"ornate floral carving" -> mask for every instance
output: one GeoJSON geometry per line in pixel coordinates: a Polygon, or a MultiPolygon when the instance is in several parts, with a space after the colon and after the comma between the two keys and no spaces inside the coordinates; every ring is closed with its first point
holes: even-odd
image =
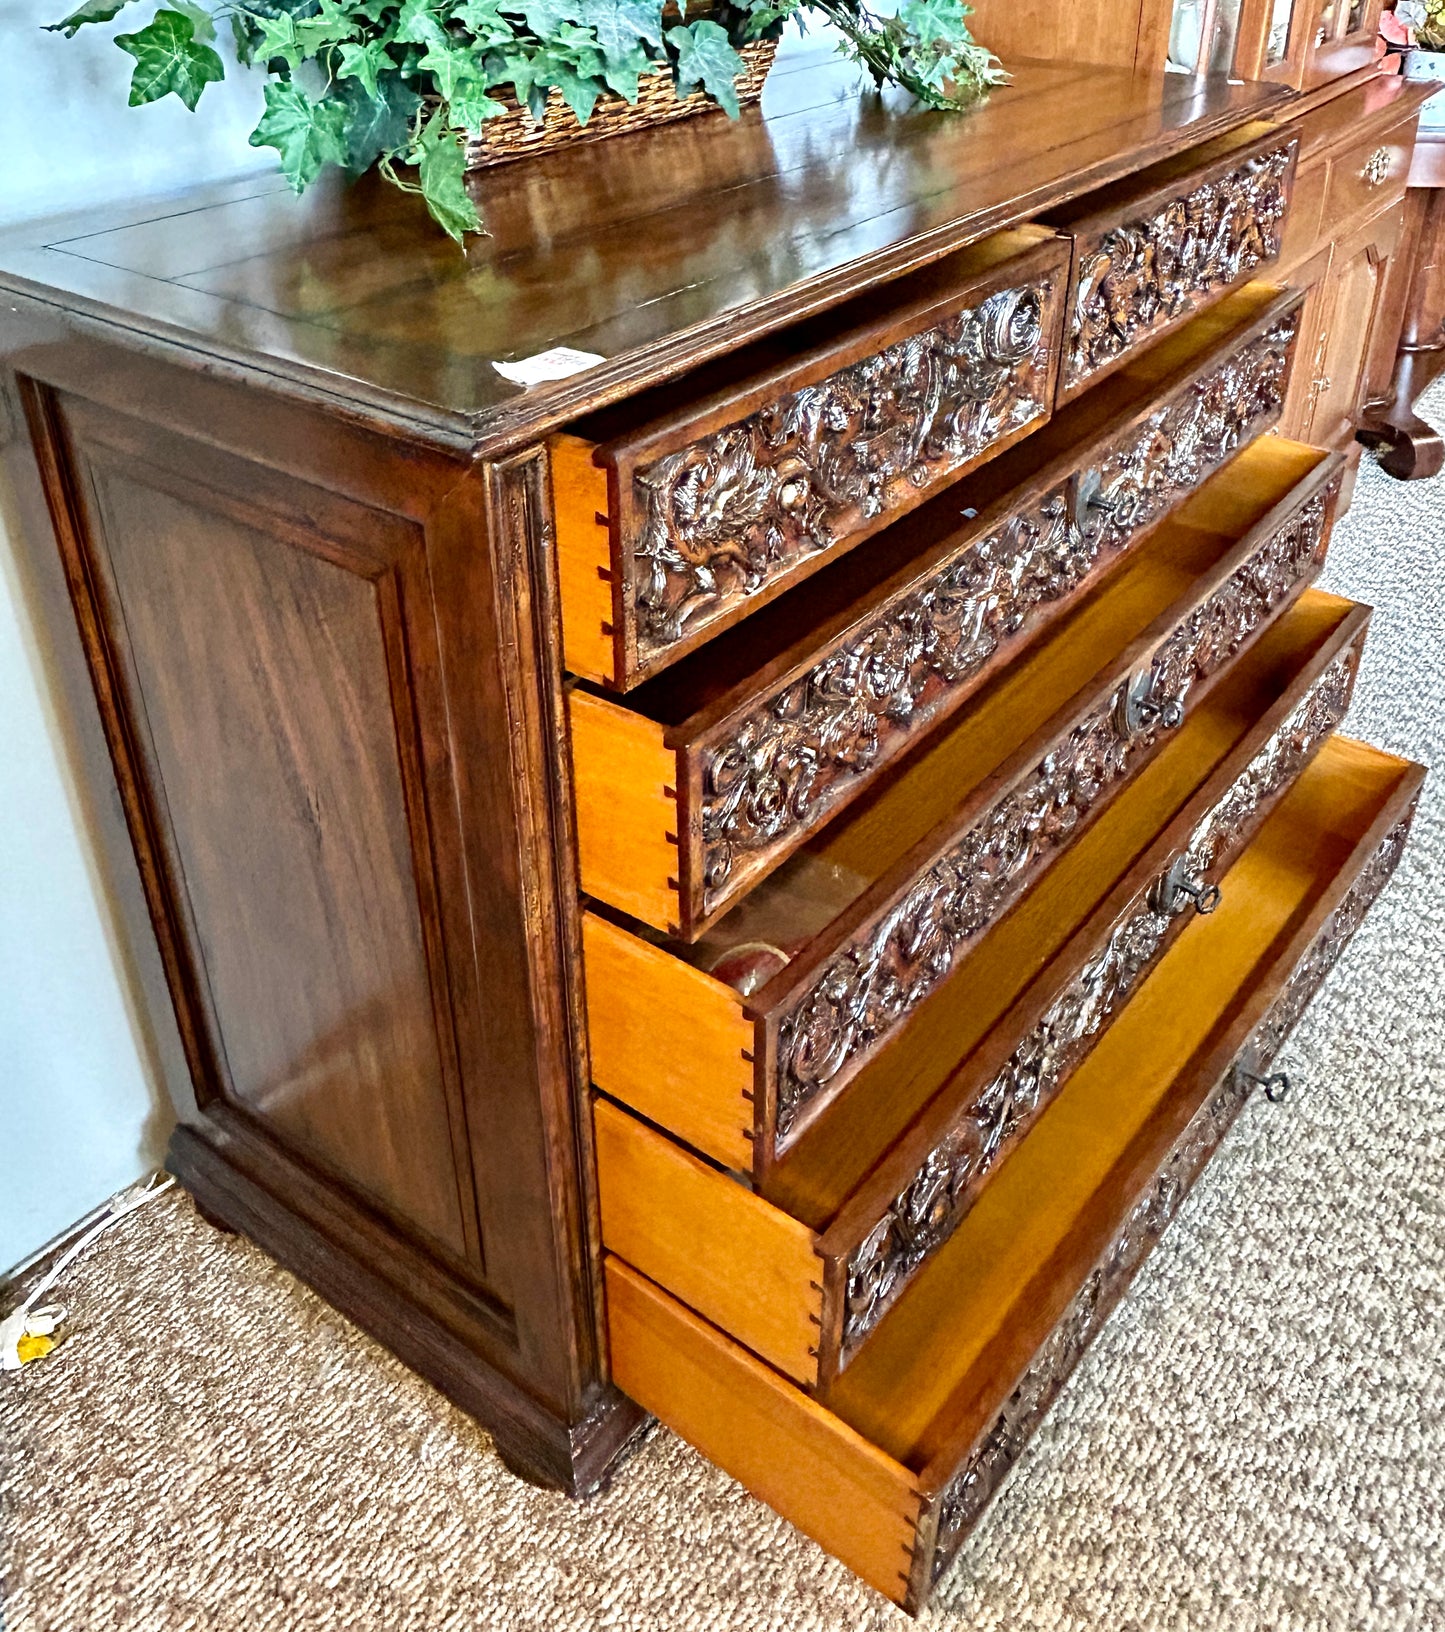
{"type": "Polygon", "coordinates": [[[1211,1095],[1179,1141],[1044,1344],[994,1423],[938,1499],[938,1523],[930,1579],[937,1580],[1012,1468],[1078,1362],[1127,1289],[1135,1274],[1176,1214],[1194,1182],[1223,1139],[1251,1090],[1231,1072],[1211,1095]]]}
{"type": "MultiPolygon", "coordinates": [[[[928,1257],[945,1243],[970,1210],[987,1172],[1022,1136],[1091,1049],[1173,937],[1177,918],[1154,908],[1151,885],[1123,911],[1104,944],[1057,997],[1005,1065],[966,1108],[850,1258],[841,1345],[843,1363],[884,1316],[928,1257]]],[[[1267,805],[1292,783],[1347,712],[1361,641],[1340,653],[1193,832],[1183,850],[1192,876],[1222,874],[1258,826],[1267,805]]]]}
{"type": "Polygon", "coordinates": [[[1408,815],[1392,829],[1289,978],[1268,1015],[1186,1129],[1028,1369],[996,1419],[937,1500],[938,1523],[929,1579],[935,1583],[1002,1483],[1077,1364],[1130,1284],[1137,1270],[1167,1228],[1253,1089],[1239,1065],[1256,1072],[1267,1066],[1316,993],[1395,869],[1407,839],[1411,819],[1408,815]]]}
{"type": "Polygon", "coordinates": [[[1299,328],[1298,308],[1282,317],[1270,330],[1191,387],[1183,398],[1161,404],[1140,427],[1105,456],[1098,469],[1097,495],[1091,505],[1104,546],[1121,544],[1158,520],[1259,434],[1282,410],[1299,328]]]}
{"type": "Polygon", "coordinates": [[[727,733],[703,752],[702,838],[704,906],[712,912],[734,891],[737,858],[795,845],[803,832],[820,823],[856,779],[891,758],[969,692],[974,677],[1001,647],[1030,631],[1040,609],[1072,595],[1111,553],[1121,550],[1265,427],[1281,408],[1298,315],[1294,313],[1163,405],[1105,456],[1083,526],[1063,485],[976,542],[857,633],[850,642],[725,729],[727,733]]]}
{"type": "Polygon", "coordinates": [[[1067,371],[1069,385],[1077,385],[1155,330],[1186,314],[1210,292],[1232,286],[1278,255],[1293,151],[1290,144],[1248,160],[1160,206],[1151,213],[1109,229],[1094,242],[1080,243],[1067,371]]]}
{"type": "MultiPolygon", "coordinates": [[[[833,1092],[901,1018],[942,983],[962,949],[1010,907],[1096,808],[1149,755],[1165,727],[1166,713],[1157,707],[1137,730],[1126,724],[1132,681],[1088,714],[1029,771],[996,799],[889,911],[861,930],[781,1016],[778,1028],[776,1142],[782,1149],[794,1135],[802,1112],[833,1092]]],[[[1304,577],[1322,550],[1330,495],[1321,491],[1268,537],[1158,648],[1149,676],[1148,695],[1182,704],[1194,685],[1230,659],[1304,577]]]]}
{"type": "Polygon", "coordinates": [[[1055,292],[1053,279],[1045,277],[1000,292],[921,333],[908,337],[814,385],[785,394],[750,416],[637,470],[634,481],[642,523],[635,549],[631,580],[639,646],[645,654],[662,651],[789,570],[802,557],[829,549],[858,526],[896,506],[905,493],[927,487],[1045,412],[1055,292]]]}
{"type": "Polygon", "coordinates": [[[1273,1060],[1319,990],[1397,866],[1407,842],[1414,813],[1413,808],[1390,831],[1301,960],[1241,1057],[1252,1070],[1262,1070],[1273,1060]]]}

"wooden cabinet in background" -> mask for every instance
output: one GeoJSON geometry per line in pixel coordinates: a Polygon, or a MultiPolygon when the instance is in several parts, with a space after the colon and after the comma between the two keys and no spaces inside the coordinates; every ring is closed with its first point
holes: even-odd
{"type": "Polygon", "coordinates": [[[1316,398],[1307,440],[1317,445],[1343,447],[1351,444],[1367,392],[1367,371],[1372,339],[1381,324],[1384,292],[1400,242],[1403,204],[1385,215],[1374,219],[1334,246],[1324,302],[1326,319],[1320,372],[1315,381],[1316,398]]]}
{"type": "Polygon", "coordinates": [[[1299,360],[1279,428],[1282,435],[1347,454],[1351,465],[1344,497],[1346,504],[1361,452],[1355,436],[1367,406],[1386,395],[1403,313],[1403,286],[1408,282],[1410,246],[1405,233],[1405,190],[1420,103],[1429,89],[1391,77],[1378,77],[1302,97],[1294,124],[1301,138],[1294,207],[1281,261],[1281,281],[1307,292],[1301,315],[1299,360]]]}
{"type": "MultiPolygon", "coordinates": [[[[1298,83],[1307,89],[1371,67],[1376,59],[1381,0],[1314,0],[1315,14],[1303,60],[1303,78],[1298,83]]],[[[1297,0],[1302,10],[1306,0],[1297,0]]]]}

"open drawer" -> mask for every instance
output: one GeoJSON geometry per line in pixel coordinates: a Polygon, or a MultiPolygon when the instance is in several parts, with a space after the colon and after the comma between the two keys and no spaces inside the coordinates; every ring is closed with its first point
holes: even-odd
{"type": "Polygon", "coordinates": [[[660,931],[692,940],[865,789],[913,743],[947,717],[1123,559],[1125,550],[1278,418],[1285,399],[1303,295],[1256,284],[1244,289],[1139,358],[1024,442],[855,554],[622,699],[575,686],[569,696],[582,891],[660,931]]]}
{"type": "Polygon", "coordinates": [[[989,1182],[1197,910],[1209,910],[1224,872],[1346,714],[1367,626],[1368,609],[1312,589],[1245,655],[1154,761],[940,991],[925,1021],[908,1029],[803,1136],[754,1191],[605,1099],[595,1105],[603,1245],[804,1386],[827,1388],[970,1211],[989,1182]]]}
{"type": "Polygon", "coordinates": [[[807,1394],[615,1256],[605,1260],[612,1374],[619,1386],[895,1602],[917,1611],[1255,1086],[1270,1077],[1274,1054],[1388,878],[1403,848],[1423,770],[1338,736],[1328,742],[1227,874],[1219,911],[1191,922],[944,1247],[877,1329],[822,1402],[807,1394]]]}
{"type": "Polygon", "coordinates": [[[724,1165],[762,1175],[942,984],[985,930],[1008,913],[1143,766],[1228,665],[1304,587],[1323,561],[1341,471],[1339,457],[1273,438],[1247,448],[1142,546],[1066,622],[1038,642],[882,786],[807,844],[696,944],[660,943],[589,910],[582,926],[593,1083],[724,1165]]]}
{"type": "Polygon", "coordinates": [[[1280,252],[1298,147],[1298,135],[1261,122],[1246,126],[1065,206],[1046,220],[1073,239],[1069,329],[1060,373],[1059,402],[1067,401],[1130,355],[1275,260],[1280,252]]]}
{"type": "Polygon", "coordinates": [[[577,674],[626,690],[854,545],[1047,417],[1052,407],[1062,330],[1069,246],[1046,229],[1022,226],[961,250],[923,271],[578,427],[550,442],[566,668],[577,674]]]}

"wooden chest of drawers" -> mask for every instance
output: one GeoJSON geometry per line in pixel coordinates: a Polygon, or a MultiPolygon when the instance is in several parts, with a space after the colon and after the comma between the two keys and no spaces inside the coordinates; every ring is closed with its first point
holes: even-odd
{"type": "Polygon", "coordinates": [[[1316,588],[1346,472],[1342,456],[1275,433],[1298,375],[1304,296],[1276,283],[1299,145],[1273,90],[1034,66],[967,120],[882,111],[843,121],[834,68],[806,56],[776,77],[763,117],[595,147],[481,182],[494,239],[454,259],[392,195],[280,202],[261,185],[0,244],[10,456],[91,774],[120,789],[108,851],[182,1116],[170,1159],[210,1218],[249,1233],[484,1421],[520,1473],[584,1493],[650,1411],[898,1602],[917,1610],[1255,1086],[1280,1094],[1277,1051],[1399,859],[1423,772],[1342,735],[1370,612],[1316,588]],[[566,342],[603,359],[581,375],[518,392],[489,365],[566,342]]]}

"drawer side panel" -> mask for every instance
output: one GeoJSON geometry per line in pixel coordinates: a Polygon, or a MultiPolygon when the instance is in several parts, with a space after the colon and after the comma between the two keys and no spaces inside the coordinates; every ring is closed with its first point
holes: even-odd
{"type": "Polygon", "coordinates": [[[616,1258],[608,1256],[606,1270],[612,1375],[619,1387],[892,1601],[902,1604],[907,1592],[921,1499],[907,1470],[616,1258]]]}

